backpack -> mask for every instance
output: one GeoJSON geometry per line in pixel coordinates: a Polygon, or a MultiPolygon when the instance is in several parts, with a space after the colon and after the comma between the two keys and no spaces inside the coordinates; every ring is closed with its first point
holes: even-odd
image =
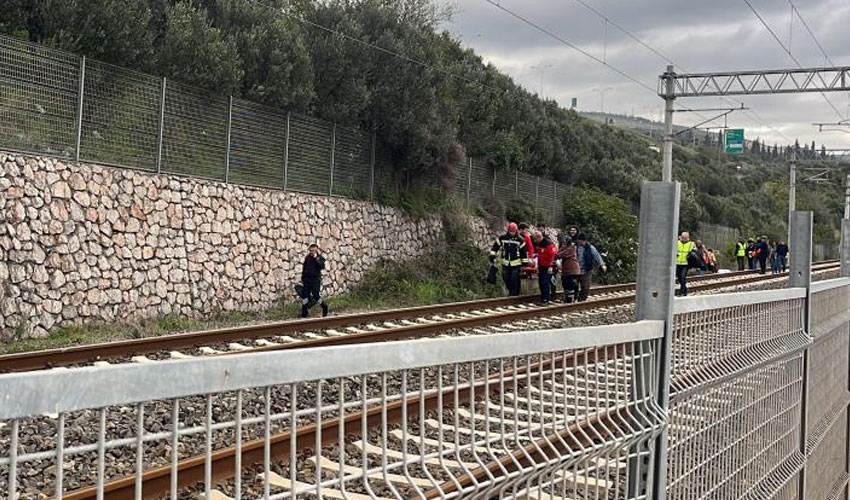
{"type": "Polygon", "coordinates": [[[696,268],[701,268],[704,264],[703,260],[699,253],[696,249],[689,251],[687,258],[687,262],[689,267],[696,268]]]}

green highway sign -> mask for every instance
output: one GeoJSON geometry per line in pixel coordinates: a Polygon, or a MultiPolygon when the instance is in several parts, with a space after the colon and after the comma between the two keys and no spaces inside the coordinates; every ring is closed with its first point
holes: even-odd
{"type": "Polygon", "coordinates": [[[724,152],[732,154],[740,154],[744,152],[744,129],[726,129],[724,133],[724,152]]]}

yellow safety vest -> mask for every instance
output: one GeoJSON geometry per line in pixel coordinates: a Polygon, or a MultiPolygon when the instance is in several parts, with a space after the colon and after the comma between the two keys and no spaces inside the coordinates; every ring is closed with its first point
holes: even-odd
{"type": "Polygon", "coordinates": [[[744,257],[746,254],[746,245],[740,243],[736,243],[736,256],[739,257],[744,257]]]}
{"type": "Polygon", "coordinates": [[[691,241],[684,243],[680,240],[677,240],[677,256],[676,265],[687,265],[688,263],[687,257],[690,252],[696,248],[695,243],[691,241]]]}

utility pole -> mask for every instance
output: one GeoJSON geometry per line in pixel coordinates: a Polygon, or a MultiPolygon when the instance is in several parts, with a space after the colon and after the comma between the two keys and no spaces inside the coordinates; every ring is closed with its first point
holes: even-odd
{"type": "Polygon", "coordinates": [[[675,74],[673,65],[668,65],[665,73],[662,77],[665,84],[665,93],[663,97],[665,101],[665,134],[663,139],[662,158],[662,182],[672,182],[672,168],[673,128],[674,102],[675,98],[674,91],[675,74]]]}
{"type": "Polygon", "coordinates": [[[791,152],[789,182],[789,194],[788,229],[788,237],[787,241],[790,242],[791,238],[792,214],[796,209],[796,151],[791,152]]]}
{"type": "Polygon", "coordinates": [[[850,174],[847,175],[845,190],[845,200],[844,215],[844,219],[850,219],[850,174]]]}

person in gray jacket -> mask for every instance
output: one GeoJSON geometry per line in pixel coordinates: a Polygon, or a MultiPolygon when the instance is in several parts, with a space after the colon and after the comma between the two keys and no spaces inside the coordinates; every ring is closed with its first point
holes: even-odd
{"type": "Polygon", "coordinates": [[[584,233],[580,233],[576,238],[577,247],[576,250],[580,270],[578,300],[580,302],[588,299],[591,283],[591,279],[594,268],[597,266],[601,268],[603,272],[607,272],[607,267],[602,257],[595,247],[587,241],[587,237],[584,233]]]}

